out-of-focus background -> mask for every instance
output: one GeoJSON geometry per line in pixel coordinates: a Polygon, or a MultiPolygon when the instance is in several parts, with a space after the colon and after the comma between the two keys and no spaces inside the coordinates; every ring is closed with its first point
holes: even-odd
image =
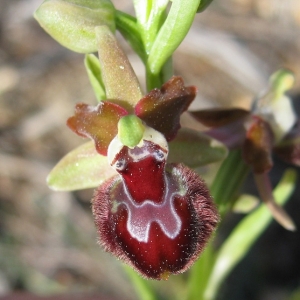
{"type": "MultiPolygon", "coordinates": [[[[138,299],[118,261],[98,247],[90,206],[93,191],[89,190],[67,193],[50,191],[44,179],[57,161],[70,150],[84,142],[65,126],[66,119],[73,114],[74,104],[82,101],[92,104],[96,102],[83,65],[83,56],[65,49],[46,34],[32,17],[34,10],[41,4],[42,0],[0,0],[0,299],[38,299],[39,295],[47,296],[47,299],[138,299]]],[[[265,87],[269,75],[281,67],[287,67],[296,73],[296,84],[290,94],[299,109],[300,91],[300,0],[215,0],[208,10],[198,15],[189,34],[174,56],[175,73],[183,76],[187,84],[198,85],[199,95],[193,107],[226,106],[234,105],[247,107],[254,96],[265,87]]],[[[220,299],[241,300],[287,300],[292,292],[300,288],[300,234],[287,232],[274,222],[259,240],[245,260],[236,268],[223,287],[220,299]]],[[[288,211],[300,229],[299,188],[287,206],[288,211]]],[[[160,292],[161,299],[165,299],[172,288],[176,288],[176,280],[174,276],[169,282],[152,283],[160,292]]],[[[126,49],[138,76],[144,83],[144,70],[139,60],[122,40],[122,46],[126,49]]],[[[275,160],[276,166],[272,172],[272,179],[275,185],[287,165],[275,160]]],[[[131,0],[114,1],[117,8],[133,13],[131,0]]],[[[240,217],[233,215],[226,221],[227,227],[223,230],[224,237],[240,217]]],[[[250,176],[246,190],[255,190],[250,176]]],[[[195,126],[185,117],[184,125],[195,126]]]]}

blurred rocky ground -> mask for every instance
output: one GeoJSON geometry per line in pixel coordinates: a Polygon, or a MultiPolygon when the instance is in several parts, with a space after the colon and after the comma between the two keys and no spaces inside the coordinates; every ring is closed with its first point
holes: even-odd
{"type": "MultiPolygon", "coordinates": [[[[32,16],[35,9],[41,4],[42,0],[0,0],[0,299],[36,299],[34,295],[50,295],[53,299],[137,299],[133,289],[118,261],[102,251],[96,244],[96,236],[89,203],[93,190],[70,193],[54,192],[47,187],[45,179],[49,171],[64,154],[83,142],[65,126],[66,119],[73,114],[74,104],[81,101],[94,104],[95,99],[83,66],[83,56],[66,50],[49,37],[39,26],[32,16]],[[63,298],[53,297],[58,294],[63,298]]],[[[248,107],[253,96],[264,88],[271,73],[282,67],[290,68],[296,75],[296,85],[289,93],[295,100],[300,100],[300,0],[215,0],[208,10],[197,16],[190,33],[174,55],[175,73],[183,76],[186,82],[198,86],[199,94],[192,108],[215,106],[233,106],[248,107]]],[[[300,284],[300,258],[299,233],[288,233],[274,223],[259,241],[250,254],[234,272],[225,285],[221,299],[285,300],[300,284]]],[[[286,208],[300,228],[299,190],[286,208]]],[[[144,82],[144,70],[139,60],[122,40],[139,78],[144,82]]],[[[153,283],[164,299],[171,289],[178,288],[176,279],[171,279],[168,285],[161,283],[153,283]]],[[[130,0],[114,1],[117,8],[133,13],[130,0]]],[[[272,178],[275,184],[286,165],[278,163],[272,178]]],[[[183,121],[185,125],[193,127],[196,125],[186,116],[183,121]]],[[[250,178],[247,189],[251,189],[252,183],[250,178]]]]}

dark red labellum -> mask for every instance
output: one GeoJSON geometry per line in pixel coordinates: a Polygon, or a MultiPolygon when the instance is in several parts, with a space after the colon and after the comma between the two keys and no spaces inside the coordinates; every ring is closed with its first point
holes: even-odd
{"type": "Polygon", "coordinates": [[[124,146],[116,157],[114,163],[121,176],[116,176],[107,181],[96,190],[93,202],[93,210],[101,244],[109,251],[133,267],[144,277],[154,279],[166,279],[170,273],[180,273],[184,271],[197,259],[215,228],[218,221],[218,215],[207,188],[205,184],[195,172],[180,164],[165,165],[166,161],[166,156],[161,147],[152,142],[145,140],[143,146],[132,149],[124,146]]]}

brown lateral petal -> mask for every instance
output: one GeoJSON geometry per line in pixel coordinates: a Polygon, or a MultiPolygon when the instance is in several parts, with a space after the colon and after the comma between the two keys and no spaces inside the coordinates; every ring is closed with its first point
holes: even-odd
{"type": "Polygon", "coordinates": [[[92,106],[82,103],[77,104],[75,108],[75,115],[67,120],[67,125],[76,133],[81,136],[90,138],[94,140],[96,149],[99,154],[103,155],[107,155],[107,150],[109,145],[111,141],[117,134],[117,125],[120,118],[128,114],[126,110],[120,106],[106,101],[100,103],[96,106],[92,106]]]}
{"type": "Polygon", "coordinates": [[[246,130],[244,125],[244,121],[243,119],[239,119],[229,124],[219,127],[213,128],[205,132],[205,134],[221,142],[225,145],[230,149],[240,148],[243,144],[245,139],[246,134],[246,130]]]}
{"type": "Polygon", "coordinates": [[[300,121],[298,121],[294,128],[286,136],[274,149],[274,151],[279,158],[288,163],[298,166],[300,166],[300,121]]]}
{"type": "Polygon", "coordinates": [[[180,128],[180,116],[188,107],[195,97],[196,93],[196,87],[193,86],[189,87],[185,87],[182,77],[174,76],[167,82],[163,85],[161,89],[155,89],[151,91],[136,104],[135,111],[136,115],[146,122],[148,126],[149,126],[164,134],[167,140],[169,141],[173,139],[180,128]]]}
{"type": "Polygon", "coordinates": [[[246,134],[246,138],[243,147],[243,155],[245,160],[252,168],[255,173],[261,173],[268,172],[272,168],[273,164],[271,154],[273,142],[273,135],[271,130],[268,124],[260,118],[256,116],[253,116],[251,121],[252,121],[246,134]]]}
{"type": "Polygon", "coordinates": [[[207,109],[196,111],[195,111],[189,113],[198,121],[204,125],[208,127],[212,127],[212,128],[224,126],[244,118],[248,116],[250,114],[248,110],[243,109],[239,108],[215,108],[213,109],[207,109]]]}
{"type": "Polygon", "coordinates": [[[254,177],[259,193],[260,196],[272,214],[275,220],[280,224],[286,229],[291,231],[295,231],[296,227],[293,221],[290,216],[286,213],[284,209],[276,203],[273,195],[271,183],[267,173],[264,173],[260,174],[255,174],[254,177]]]}
{"type": "Polygon", "coordinates": [[[300,142],[299,144],[293,145],[288,145],[274,148],[274,151],[279,158],[285,162],[298,166],[300,166],[300,142]]]}

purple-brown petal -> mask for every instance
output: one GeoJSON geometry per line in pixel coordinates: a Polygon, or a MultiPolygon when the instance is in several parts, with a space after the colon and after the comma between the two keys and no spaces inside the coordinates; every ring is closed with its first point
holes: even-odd
{"type": "Polygon", "coordinates": [[[295,145],[290,145],[280,146],[274,148],[274,153],[282,160],[287,163],[292,164],[296,166],[300,166],[300,143],[299,143],[295,145]]]}
{"type": "Polygon", "coordinates": [[[298,121],[294,128],[289,132],[277,146],[273,149],[277,156],[286,162],[297,166],[300,166],[300,121],[298,121]]]}
{"type": "Polygon", "coordinates": [[[155,203],[151,201],[146,201],[142,204],[137,204],[128,192],[124,183],[119,176],[114,177],[97,189],[93,200],[93,212],[101,243],[105,249],[133,267],[144,277],[154,279],[167,279],[168,275],[184,272],[197,259],[215,228],[218,221],[218,215],[206,186],[196,173],[182,165],[168,165],[165,178],[167,187],[165,191],[164,200],[160,203],[155,203]]]}
{"type": "Polygon", "coordinates": [[[228,125],[237,121],[242,120],[249,116],[250,112],[247,110],[239,108],[214,108],[212,109],[205,109],[197,111],[191,111],[190,114],[198,121],[205,126],[214,128],[228,125]]]}
{"type": "Polygon", "coordinates": [[[221,142],[225,145],[230,149],[240,148],[243,144],[246,136],[245,121],[244,119],[239,119],[235,121],[226,125],[219,127],[213,128],[205,132],[205,134],[221,142]]]}
{"type": "Polygon", "coordinates": [[[108,147],[111,141],[117,134],[117,125],[120,118],[128,114],[126,110],[120,106],[116,104],[105,101],[100,103],[96,106],[92,106],[82,103],[77,104],[75,108],[75,115],[67,120],[67,125],[76,133],[81,136],[90,138],[94,140],[96,149],[98,153],[106,156],[108,147]]]}
{"type": "Polygon", "coordinates": [[[135,114],[143,120],[149,126],[164,134],[164,135],[168,141],[172,140],[176,135],[177,132],[180,128],[180,116],[188,107],[195,97],[196,93],[196,87],[193,86],[189,87],[185,87],[182,77],[174,76],[167,82],[163,85],[161,89],[155,89],[151,91],[139,101],[135,107],[135,114]]]}
{"type": "Polygon", "coordinates": [[[290,216],[286,213],[284,209],[276,203],[274,198],[271,184],[270,179],[267,173],[264,173],[260,174],[254,174],[254,177],[259,194],[261,198],[269,209],[273,216],[277,221],[280,224],[286,229],[291,231],[295,231],[296,227],[293,221],[290,216]]]}
{"type": "Polygon", "coordinates": [[[246,134],[246,138],[243,147],[243,156],[245,160],[253,169],[254,173],[263,173],[268,172],[272,168],[273,164],[272,158],[271,156],[272,152],[273,140],[273,135],[268,123],[267,123],[259,117],[253,116],[249,127],[246,134]]]}

